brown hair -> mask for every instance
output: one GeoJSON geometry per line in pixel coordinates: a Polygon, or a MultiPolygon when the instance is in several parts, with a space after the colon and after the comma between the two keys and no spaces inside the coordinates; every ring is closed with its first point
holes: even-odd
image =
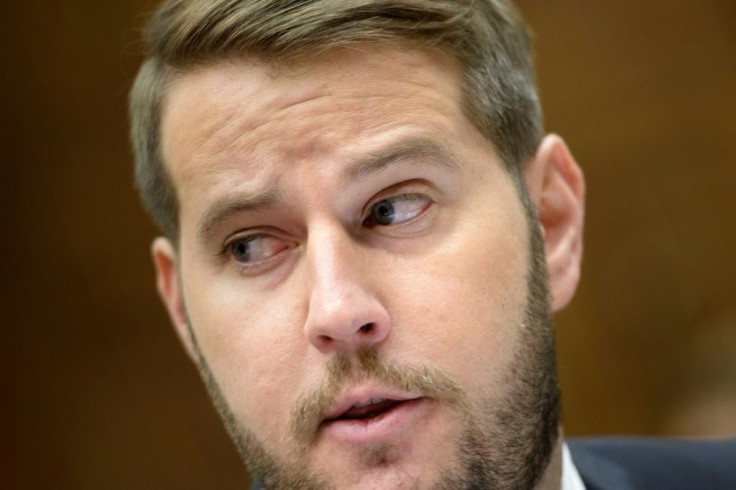
{"type": "Polygon", "coordinates": [[[521,165],[534,154],[542,135],[541,111],[538,100],[529,35],[521,17],[508,0],[166,0],[152,18],[146,31],[148,57],[143,64],[130,94],[131,137],[136,161],[136,182],[144,204],[164,233],[176,243],[178,239],[178,205],[176,193],[160,154],[160,119],[166,87],[180,72],[235,56],[249,56],[268,63],[284,63],[318,55],[332,49],[374,44],[405,49],[415,47],[436,47],[455,57],[461,66],[464,110],[471,121],[497,149],[514,176],[518,179],[521,165]]]}

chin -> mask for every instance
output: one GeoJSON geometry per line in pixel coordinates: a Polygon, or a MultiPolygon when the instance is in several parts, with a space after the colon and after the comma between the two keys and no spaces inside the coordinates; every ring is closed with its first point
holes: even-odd
{"type": "Polygon", "coordinates": [[[380,463],[368,468],[363,465],[358,468],[352,466],[345,468],[332,478],[328,477],[324,479],[328,482],[327,487],[339,489],[377,489],[386,490],[411,488],[416,489],[428,489],[434,487],[433,483],[439,476],[435,468],[430,468],[408,461],[403,461],[392,463],[380,463]]]}
{"type": "Polygon", "coordinates": [[[423,435],[425,440],[406,442],[401,441],[381,442],[348,449],[333,446],[334,451],[320,459],[319,470],[314,473],[323,475],[322,481],[328,482],[326,488],[346,489],[424,489],[435,488],[443,473],[449,473],[448,462],[457,459],[452,444],[446,443],[454,440],[454,436],[427,427],[423,435]],[[427,438],[428,434],[438,436],[434,438],[427,438]]]}

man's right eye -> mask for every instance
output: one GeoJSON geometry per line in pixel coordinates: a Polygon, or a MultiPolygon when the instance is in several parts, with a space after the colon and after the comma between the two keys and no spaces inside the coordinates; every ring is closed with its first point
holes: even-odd
{"type": "Polygon", "coordinates": [[[294,247],[295,243],[267,234],[253,234],[255,235],[237,236],[225,244],[225,251],[229,253],[234,260],[240,264],[250,266],[256,266],[267,261],[282,252],[294,247]]]}
{"type": "Polygon", "coordinates": [[[251,241],[246,241],[236,241],[230,245],[230,250],[232,255],[236,261],[241,262],[249,262],[251,254],[251,241]]]}

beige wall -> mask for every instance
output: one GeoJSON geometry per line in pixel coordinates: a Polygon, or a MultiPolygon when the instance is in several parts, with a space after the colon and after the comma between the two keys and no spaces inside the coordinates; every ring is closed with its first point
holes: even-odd
{"type": "MultiPolygon", "coordinates": [[[[2,142],[0,174],[3,326],[1,369],[3,439],[0,471],[3,488],[243,488],[244,473],[209,404],[195,372],[181,350],[154,293],[148,245],[155,232],[139,206],[131,184],[131,163],[126,138],[125,93],[140,61],[137,29],[152,3],[139,1],[8,2],[3,15],[2,142]]],[[[736,12],[732,0],[621,0],[614,2],[524,0],[520,3],[537,35],[540,82],[548,128],[565,136],[586,172],[589,188],[584,273],[577,300],[558,317],[561,379],[567,434],[598,433],[695,434],[733,431],[736,351],[736,218],[736,12]]]]}

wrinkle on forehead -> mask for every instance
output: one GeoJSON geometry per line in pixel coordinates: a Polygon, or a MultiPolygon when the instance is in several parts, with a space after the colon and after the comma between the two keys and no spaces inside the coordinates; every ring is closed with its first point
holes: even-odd
{"type": "MultiPolygon", "coordinates": [[[[399,59],[385,55],[385,62],[396,69],[367,70],[365,66],[376,68],[382,52],[351,52],[352,57],[336,56],[290,69],[275,69],[253,60],[231,60],[183,74],[171,87],[165,108],[162,128],[164,160],[176,168],[170,170],[178,189],[191,179],[204,178],[212,186],[237,174],[243,179],[244,167],[252,167],[248,180],[265,177],[263,170],[284,171],[286,162],[307,158],[327,158],[361,143],[361,138],[399,127],[408,127],[420,120],[425,124],[439,124],[436,114],[448,116],[447,95],[458,102],[457,83],[437,84],[437,77],[422,75],[442,70],[450,83],[457,79],[447,56],[435,51],[402,52],[399,59]],[[375,117],[388,108],[394,116],[390,118],[375,117]],[[342,118],[339,126],[329,124],[331,118],[342,118]]],[[[459,103],[450,108],[461,111],[459,103]]]]}

